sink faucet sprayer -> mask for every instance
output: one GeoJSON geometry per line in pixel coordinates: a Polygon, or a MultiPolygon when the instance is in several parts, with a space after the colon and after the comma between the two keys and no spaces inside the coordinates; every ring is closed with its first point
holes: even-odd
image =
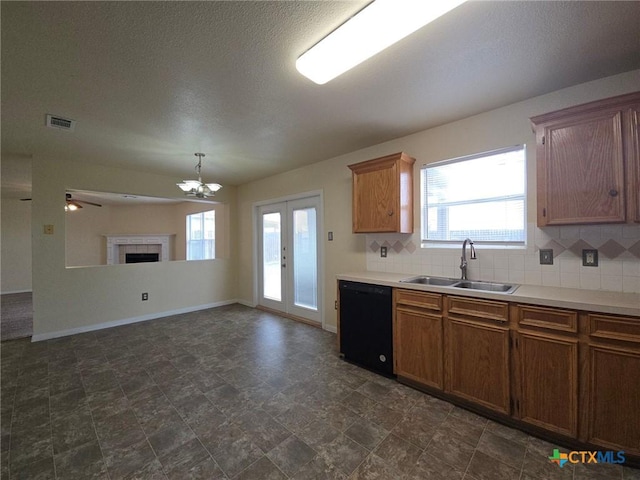
{"type": "Polygon", "coordinates": [[[466,247],[469,243],[471,255],[469,259],[477,259],[473,241],[467,237],[462,244],[462,252],[460,268],[461,270],[461,279],[466,280],[467,278],[467,268],[466,247]]]}

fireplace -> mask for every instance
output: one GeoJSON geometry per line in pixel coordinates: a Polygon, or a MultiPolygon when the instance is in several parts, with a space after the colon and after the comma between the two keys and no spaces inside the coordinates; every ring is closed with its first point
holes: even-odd
{"type": "Polygon", "coordinates": [[[125,263],[133,263],[154,262],[159,262],[159,253],[125,253],[125,263]]]}
{"type": "Polygon", "coordinates": [[[129,263],[152,262],[162,262],[171,260],[170,247],[170,241],[176,234],[140,234],[132,235],[128,234],[114,235],[105,235],[107,242],[106,241],[107,265],[129,263]]]}

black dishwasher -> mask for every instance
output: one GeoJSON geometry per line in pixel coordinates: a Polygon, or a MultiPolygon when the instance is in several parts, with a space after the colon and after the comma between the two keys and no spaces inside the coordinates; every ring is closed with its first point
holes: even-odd
{"type": "Polygon", "coordinates": [[[387,376],[393,376],[392,312],[392,291],[390,287],[340,280],[339,284],[340,300],[340,350],[345,359],[353,363],[387,376]]]}

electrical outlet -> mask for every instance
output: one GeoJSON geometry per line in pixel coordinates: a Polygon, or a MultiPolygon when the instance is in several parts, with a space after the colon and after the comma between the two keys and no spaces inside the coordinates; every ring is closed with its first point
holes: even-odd
{"type": "Polygon", "coordinates": [[[539,263],[542,265],[553,265],[553,249],[540,249],[539,253],[540,255],[540,259],[539,263]]]}
{"type": "Polygon", "coordinates": [[[387,248],[386,246],[382,246],[380,249],[380,255],[382,258],[386,258],[387,256],[387,248]]]}
{"type": "Polygon", "coordinates": [[[328,232],[328,241],[333,241],[333,232],[329,231],[331,232],[328,232]]]}
{"type": "Polygon", "coordinates": [[[147,301],[149,297],[149,295],[146,291],[145,293],[142,293],[142,301],[147,301]]]}
{"type": "Polygon", "coordinates": [[[582,254],[583,266],[598,267],[598,249],[583,249],[582,254]]]}

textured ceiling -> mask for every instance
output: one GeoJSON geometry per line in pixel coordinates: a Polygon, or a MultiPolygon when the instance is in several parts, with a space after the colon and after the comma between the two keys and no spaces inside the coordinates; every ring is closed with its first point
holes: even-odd
{"type": "Polygon", "coordinates": [[[322,1],[126,2],[1,2],[3,192],[10,191],[10,176],[5,176],[5,161],[27,162],[30,155],[44,155],[168,174],[180,179],[192,175],[196,151],[204,151],[203,178],[225,184],[240,184],[582,82],[640,68],[640,2],[469,2],[351,71],[320,87],[298,74],[293,64],[298,56],[366,4],[365,0],[341,2],[322,1]],[[75,132],[64,132],[44,127],[47,112],[77,120],[75,132]]]}

